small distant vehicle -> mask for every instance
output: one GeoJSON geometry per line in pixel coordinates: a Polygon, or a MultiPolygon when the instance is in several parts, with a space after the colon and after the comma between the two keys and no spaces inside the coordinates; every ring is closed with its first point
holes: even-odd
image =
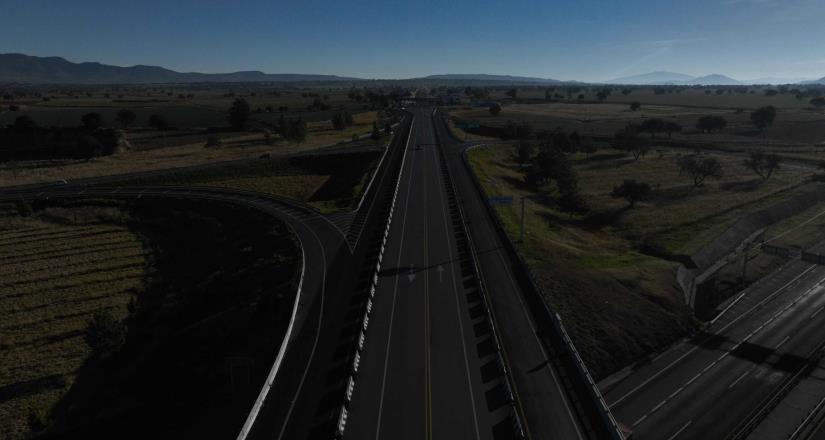
{"type": "Polygon", "coordinates": [[[259,159],[267,159],[271,157],[271,155],[270,153],[266,153],[259,156],[259,159]]]}
{"type": "Polygon", "coordinates": [[[57,183],[63,185],[67,185],[68,183],[69,182],[65,179],[61,179],[57,181],[57,183]]]}
{"type": "Polygon", "coordinates": [[[421,144],[417,144],[416,146],[416,150],[420,150],[422,149],[422,145],[421,144]]]}

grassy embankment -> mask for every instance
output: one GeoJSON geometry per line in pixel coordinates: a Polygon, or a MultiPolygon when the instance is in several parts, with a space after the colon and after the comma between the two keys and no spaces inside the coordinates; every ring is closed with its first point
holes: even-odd
{"type": "MultiPolygon", "coordinates": [[[[547,301],[562,317],[581,352],[598,378],[661,348],[692,330],[694,324],[675,282],[675,270],[683,256],[691,254],[746,213],[768,206],[797,191],[811,173],[783,169],[766,182],[761,182],[741,166],[741,159],[718,155],[726,177],[694,189],[688,177],[679,173],[676,153],[652,154],[638,161],[612,151],[602,151],[590,157],[579,155],[571,156],[581,190],[591,210],[588,214],[571,216],[556,209],[554,187],[535,189],[523,183],[523,174],[515,160],[513,146],[497,145],[472,150],[469,154],[471,164],[489,195],[508,195],[527,198],[526,239],[518,248],[537,275],[548,296],[547,301]],[[624,178],[648,182],[655,189],[652,199],[628,210],[624,201],[611,198],[609,194],[624,178]]],[[[520,205],[496,207],[512,239],[518,239],[520,205]]]]}
{"type": "Polygon", "coordinates": [[[131,427],[119,433],[123,438],[226,437],[236,434],[272,362],[285,327],[300,268],[299,251],[286,228],[265,215],[245,209],[203,202],[168,201],[155,203],[98,201],[58,203],[50,207],[36,205],[33,213],[4,205],[0,232],[3,280],[0,284],[0,308],[3,312],[0,381],[0,404],[3,438],[21,438],[44,429],[51,433],[72,432],[72,436],[96,438],[116,428],[131,427]],[[91,331],[100,311],[111,317],[104,333],[91,331]]]}

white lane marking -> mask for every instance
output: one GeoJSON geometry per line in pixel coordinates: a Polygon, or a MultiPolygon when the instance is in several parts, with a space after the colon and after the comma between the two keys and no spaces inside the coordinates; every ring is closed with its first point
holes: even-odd
{"type": "Polygon", "coordinates": [[[300,394],[304,383],[312,363],[319,339],[323,322],[323,312],[325,303],[326,267],[326,256],[323,243],[314,231],[299,221],[296,222],[304,227],[313,235],[321,250],[323,264],[321,286],[322,286],[320,302],[319,320],[317,326],[315,338],[309,358],[298,387],[292,400],[279,434],[278,440],[282,438],[289,422],[292,412],[300,394]]]}
{"type": "MultiPolygon", "coordinates": [[[[471,378],[464,331],[463,326],[463,319],[461,315],[461,306],[458,293],[455,272],[455,268],[450,271],[456,304],[456,312],[458,320],[463,352],[467,382],[472,407],[476,439],[480,439],[477,412],[475,402],[475,398],[471,378]]],[[[446,189],[446,183],[442,178],[443,176],[438,172],[439,168],[439,159],[435,154],[435,150],[432,149],[436,167],[437,178],[441,184],[438,191],[441,203],[441,211],[444,224],[445,241],[447,245],[449,261],[453,261],[453,256],[452,249],[450,245],[449,224],[446,213],[446,206],[443,193],[446,189]]]]}
{"type": "MultiPolygon", "coordinates": [[[[704,367],[702,371],[697,374],[684,385],[679,388],[666,398],[663,403],[672,399],[679,394],[688,386],[701,376],[708,372],[712,368],[737,349],[744,343],[776,319],[780,315],[789,309],[797,303],[806,297],[812,292],[819,288],[814,286],[802,294],[795,300],[790,303],[778,313],[774,315],[745,337],[709,364],[704,367]]],[[[647,417],[657,411],[661,407],[661,403],[651,410],[643,417],[637,421],[639,423],[647,417]]],[[[789,336],[784,339],[776,348],[777,349],[791,337],[789,336]]],[[[635,424],[632,426],[635,428],[635,424]]]]}
{"type": "Polygon", "coordinates": [[[810,315],[809,319],[812,319],[816,317],[825,307],[825,306],[822,306],[818,308],[814,313],[810,315]]]}
{"type": "Polygon", "coordinates": [[[791,336],[789,336],[791,335],[787,336],[783,339],[776,345],[775,350],[780,348],[783,345],[789,340],[791,336]]]}
{"type": "Polygon", "coordinates": [[[750,371],[746,371],[729,385],[728,389],[730,389],[734,387],[750,373],[750,371]]]}
{"type": "MultiPolygon", "coordinates": [[[[380,438],[380,433],[387,374],[388,360],[390,351],[392,336],[392,331],[398,286],[400,276],[396,276],[394,284],[390,318],[382,377],[381,390],[379,400],[378,412],[376,426],[376,440],[380,438]]],[[[396,267],[400,267],[403,250],[405,229],[410,197],[410,192],[412,185],[412,172],[415,162],[415,155],[413,155],[410,164],[410,170],[408,178],[408,186],[405,201],[404,211],[402,220],[401,237],[396,267]]],[[[408,137],[408,144],[405,146],[404,157],[405,160],[408,151],[409,141],[408,137]]],[[[411,134],[415,123],[414,119],[410,126],[411,134]]],[[[400,180],[403,176],[404,168],[402,163],[401,175],[400,180]]]]}
{"type": "MultiPolygon", "coordinates": [[[[700,346],[698,345],[689,350],[679,357],[649,377],[644,381],[613,402],[608,405],[611,408],[619,404],[657,378],[690,355],[699,350],[700,346]]],[[[747,311],[731,321],[721,328],[714,334],[721,334],[730,327],[737,322],[765,303],[787,287],[794,281],[813,269],[816,266],[811,266],[796,277],[775,291],[770,295],[747,311]]],[[[765,326],[764,322],[758,329],[745,338],[746,340],[765,326]]],[[[805,294],[801,295],[800,298],[805,296],[808,292],[805,294]]],[[[796,304],[793,301],[789,306],[796,304]]],[[[783,311],[788,309],[787,306],[783,311]]],[[[771,322],[772,318],[767,322],[771,322]]]]}
{"type": "Polygon", "coordinates": [[[675,433],[666,440],[672,440],[674,439],[692,424],[692,420],[690,420],[684,425],[675,433]]]}

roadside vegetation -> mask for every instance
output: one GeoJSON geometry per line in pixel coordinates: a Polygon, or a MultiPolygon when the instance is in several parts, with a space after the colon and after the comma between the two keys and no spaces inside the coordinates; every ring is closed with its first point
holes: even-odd
{"type": "Polygon", "coordinates": [[[0,267],[0,305],[4,318],[0,352],[0,410],[3,438],[29,438],[34,432],[92,438],[129,426],[120,436],[124,438],[229,437],[236,435],[272,363],[289,317],[301,262],[297,245],[285,226],[262,214],[244,209],[207,202],[161,201],[153,203],[98,200],[85,202],[17,203],[0,206],[0,259],[6,260],[0,267]]]}
{"type": "Polygon", "coordinates": [[[674,276],[678,265],[743,215],[765,207],[803,189],[813,172],[777,167],[767,179],[750,169],[742,158],[719,154],[644,150],[645,154],[634,155],[635,147],[625,139],[616,139],[615,144],[623,149],[588,149],[590,140],[558,130],[527,139],[473,149],[468,154],[472,166],[489,196],[514,196],[515,205],[496,207],[512,239],[518,241],[520,226],[520,198],[526,198],[526,239],[517,245],[548,295],[548,303],[561,315],[576,344],[596,376],[601,378],[666,346],[696,328],[674,276]]]}
{"type": "Polygon", "coordinates": [[[257,157],[263,154],[280,155],[316,149],[371,136],[376,127],[381,130],[397,121],[397,115],[387,110],[391,94],[382,90],[362,89],[282,89],[257,85],[240,88],[230,85],[213,85],[203,88],[196,86],[164,87],[141,87],[55,88],[25,88],[4,92],[0,98],[0,186],[32,183],[205,164],[235,159],[257,157]]]}

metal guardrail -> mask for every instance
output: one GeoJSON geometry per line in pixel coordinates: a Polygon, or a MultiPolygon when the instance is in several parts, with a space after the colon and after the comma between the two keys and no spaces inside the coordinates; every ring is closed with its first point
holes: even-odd
{"type": "Polygon", "coordinates": [[[260,410],[265,400],[275,381],[290,341],[298,310],[299,303],[301,298],[306,266],[306,255],[301,242],[302,258],[302,269],[291,316],[289,325],[283,339],[274,363],[256,400],[236,440],[245,440],[252,428],[256,420],[260,410]]]}
{"type": "MultiPolygon", "coordinates": [[[[533,294],[543,306],[542,310],[533,310],[533,316],[543,316],[549,320],[556,332],[561,344],[574,359],[576,370],[580,380],[587,384],[588,396],[597,409],[611,438],[617,440],[625,439],[620,426],[613,416],[600,391],[563,325],[559,316],[551,310],[543,298],[545,297],[543,290],[539,285],[533,272],[518,252],[505,230],[498,214],[489,204],[485,203],[485,207],[488,211],[496,229],[512,261],[516,262],[516,267],[522,271],[529,283],[527,291],[533,294]]],[[[486,198],[483,187],[471,167],[466,155],[468,148],[461,153],[462,161],[468,172],[481,198],[486,198]]],[[[463,145],[464,141],[455,138],[446,126],[447,133],[457,142],[463,145]]]]}
{"type": "Polygon", "coordinates": [[[386,222],[373,277],[370,282],[369,294],[361,322],[357,345],[355,350],[345,391],[345,399],[339,411],[334,434],[334,439],[343,439],[349,413],[349,407],[356,384],[356,379],[360,363],[360,358],[363,351],[371,312],[382,262],[390,230],[406,159],[406,154],[412,132],[412,123],[411,121],[406,144],[402,152],[402,159],[393,194],[392,200],[386,222]]]}
{"type": "Polygon", "coordinates": [[[814,369],[818,363],[825,355],[825,342],[818,345],[811,353],[808,357],[805,364],[792,376],[786,379],[783,383],[764,399],[760,403],[743,421],[739,423],[733,431],[724,439],[728,440],[739,440],[747,438],[750,433],[756,428],[802,379],[814,369]]]}

